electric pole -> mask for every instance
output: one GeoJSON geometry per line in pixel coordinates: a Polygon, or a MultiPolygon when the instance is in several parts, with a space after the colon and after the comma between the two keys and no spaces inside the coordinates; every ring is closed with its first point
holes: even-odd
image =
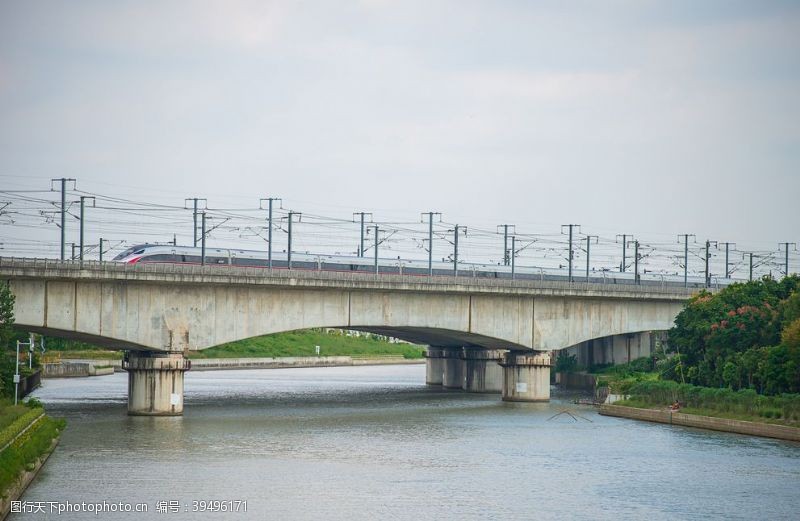
{"type": "Polygon", "coordinates": [[[429,233],[429,246],[428,250],[429,256],[429,276],[433,275],[432,263],[433,241],[433,216],[437,215],[441,217],[441,212],[426,212],[421,215],[428,215],[429,233]]]}
{"type": "Polygon", "coordinates": [[[617,238],[622,237],[622,253],[623,251],[622,263],[620,272],[624,273],[626,270],[626,260],[627,238],[633,238],[633,235],[629,234],[622,234],[616,236],[617,238]]]}
{"type": "Polygon", "coordinates": [[[568,224],[566,225],[562,225],[562,234],[563,232],[563,228],[568,227],[569,231],[569,245],[568,268],[568,280],[571,284],[573,281],[572,272],[573,274],[573,228],[577,227],[580,228],[580,225],[576,224],[568,224]]]}
{"type": "Polygon", "coordinates": [[[795,250],[796,248],[796,243],[783,242],[785,243],[779,243],[779,250],[781,245],[784,246],[785,252],[785,276],[789,277],[789,246],[795,246],[795,250]]]}
{"type": "Polygon", "coordinates": [[[379,257],[378,253],[379,247],[379,226],[377,223],[370,227],[374,229],[375,236],[374,239],[374,264],[375,274],[378,275],[379,273],[379,257]]]}
{"type": "Polygon", "coordinates": [[[268,198],[260,199],[259,202],[261,208],[261,202],[268,201],[268,236],[267,240],[268,244],[268,266],[271,270],[272,266],[272,248],[273,244],[272,241],[273,219],[273,201],[281,201],[281,198],[270,197],[268,198]]]}
{"type": "Polygon", "coordinates": [[[354,218],[356,215],[360,216],[360,244],[357,257],[363,257],[365,252],[364,244],[365,236],[365,216],[373,217],[371,212],[361,212],[354,212],[353,214],[354,218]]]}
{"type": "Polygon", "coordinates": [[[691,235],[692,238],[696,236],[693,234],[684,234],[678,236],[678,243],[680,243],[680,238],[683,237],[685,246],[684,253],[684,286],[688,288],[688,239],[691,235]]]}
{"type": "Polygon", "coordinates": [[[634,281],[636,285],[640,284],[639,275],[639,241],[637,238],[634,242],[634,269],[635,267],[634,274],[634,281]]]}
{"type": "Polygon", "coordinates": [[[715,246],[719,245],[717,241],[706,240],[705,247],[705,286],[707,289],[710,285],[710,274],[709,270],[710,252],[710,246],[713,242],[715,246]]]}
{"type": "Polygon", "coordinates": [[[725,248],[725,278],[729,279],[731,274],[729,268],[729,252],[730,246],[733,246],[735,249],[736,243],[724,242],[725,248]]]}
{"type": "Polygon", "coordinates": [[[515,233],[515,225],[511,224],[503,224],[497,226],[498,230],[503,227],[504,242],[503,265],[510,265],[508,246],[509,229],[511,229],[511,233],[515,233]]]}
{"type": "Polygon", "coordinates": [[[751,252],[747,252],[749,253],[743,253],[743,259],[745,256],[749,256],[749,281],[753,281],[753,258],[754,254],[751,252]]]}
{"type": "Polygon", "coordinates": [[[287,217],[288,221],[288,233],[287,256],[287,263],[288,269],[292,269],[292,262],[291,258],[292,248],[292,228],[293,218],[295,215],[299,215],[298,223],[302,215],[300,212],[295,212],[290,210],[287,217]]]}
{"type": "Polygon", "coordinates": [[[450,231],[454,231],[454,247],[453,266],[454,276],[457,277],[458,275],[458,245],[459,235],[462,230],[466,237],[467,231],[467,227],[458,225],[454,225],[456,226],[450,231]]]}
{"type": "Polygon", "coordinates": [[[61,231],[60,246],[60,260],[65,261],[65,251],[66,241],[65,232],[66,200],[66,183],[71,181],[73,184],[73,191],[75,188],[76,179],[72,178],[61,178],[57,179],[51,179],[51,190],[53,190],[53,181],[60,181],[61,199],[60,224],[61,231]]]}
{"type": "Polygon", "coordinates": [[[587,240],[586,251],[587,256],[586,263],[586,282],[589,282],[590,274],[590,249],[591,239],[595,239],[595,243],[598,243],[600,237],[591,235],[587,235],[586,240],[587,240]]]}
{"type": "Polygon", "coordinates": [[[102,263],[103,261],[103,244],[104,240],[101,236],[101,238],[99,238],[99,262],[102,263]]]}
{"type": "Polygon", "coordinates": [[[84,215],[85,199],[92,199],[92,203],[94,207],[95,201],[95,197],[91,196],[80,196],[80,224],[79,247],[79,257],[81,269],[83,267],[84,255],[84,215]]]}
{"type": "Polygon", "coordinates": [[[511,241],[512,239],[512,244],[510,253],[511,275],[512,280],[516,279],[515,278],[515,268],[516,246],[516,237],[512,234],[511,241]]]}
{"type": "Polygon", "coordinates": [[[201,225],[201,265],[204,266],[206,259],[206,213],[204,210],[201,214],[202,218],[201,219],[202,224],[201,225]]]}
{"type": "Polygon", "coordinates": [[[186,198],[184,202],[193,201],[193,246],[197,248],[198,242],[197,230],[198,228],[198,202],[201,201],[207,204],[207,199],[203,198],[193,198],[186,198]]]}

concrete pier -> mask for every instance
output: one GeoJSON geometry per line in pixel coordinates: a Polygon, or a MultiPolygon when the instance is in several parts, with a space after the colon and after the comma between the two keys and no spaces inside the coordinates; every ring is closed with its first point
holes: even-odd
{"type": "Polygon", "coordinates": [[[504,356],[500,364],[503,370],[502,400],[507,401],[542,402],[550,401],[550,375],[551,359],[549,353],[543,352],[521,352],[508,351],[504,356]]]}
{"type": "Polygon", "coordinates": [[[464,382],[463,389],[468,392],[482,393],[501,392],[502,388],[503,374],[503,370],[499,363],[502,360],[505,350],[498,350],[478,348],[465,348],[463,353],[465,377],[464,382]]]}
{"type": "Polygon", "coordinates": [[[430,346],[427,348],[426,361],[426,384],[431,385],[443,385],[444,361],[444,348],[438,347],[430,346]]]}
{"type": "Polygon", "coordinates": [[[449,389],[463,389],[464,375],[464,361],[462,357],[463,348],[445,348],[443,351],[443,387],[449,389]]]}
{"type": "Polygon", "coordinates": [[[190,361],[184,357],[182,353],[130,351],[123,361],[122,368],[128,371],[128,415],[165,416],[173,416],[182,415],[183,409],[184,379],[184,372],[190,368],[190,361]]]}

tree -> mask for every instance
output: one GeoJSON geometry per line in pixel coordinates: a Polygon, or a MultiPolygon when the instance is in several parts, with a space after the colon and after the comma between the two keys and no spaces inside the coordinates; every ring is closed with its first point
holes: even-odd
{"type": "Polygon", "coordinates": [[[13,328],[14,318],[13,310],[14,306],[14,297],[7,282],[0,282],[0,396],[11,396],[14,392],[14,386],[12,378],[14,370],[14,364],[7,348],[15,335],[13,328]]]}
{"type": "Polygon", "coordinates": [[[4,283],[0,282],[0,344],[4,349],[14,336],[13,323],[14,325],[14,307],[15,297],[11,292],[8,282],[4,283]]]}
{"type": "MultiPolygon", "coordinates": [[[[692,299],[676,318],[674,327],[669,332],[670,346],[679,353],[684,364],[686,381],[701,386],[757,389],[761,393],[774,394],[799,391],[800,385],[800,277],[792,276],[778,282],[768,276],[757,281],[733,284],[713,295],[704,291],[692,299]]],[[[666,378],[683,381],[675,371],[666,371],[666,378]]]]}

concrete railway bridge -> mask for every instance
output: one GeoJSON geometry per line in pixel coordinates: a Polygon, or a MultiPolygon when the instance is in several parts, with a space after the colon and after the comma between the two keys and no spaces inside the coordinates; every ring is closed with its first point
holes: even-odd
{"type": "Polygon", "coordinates": [[[384,334],[428,346],[427,383],[477,392],[501,391],[504,401],[545,401],[549,399],[550,352],[603,338],[669,329],[691,292],[683,288],[454,277],[434,277],[164,264],[82,263],[35,259],[0,258],[0,280],[8,281],[15,298],[15,317],[17,328],[57,337],[74,339],[128,352],[125,365],[129,375],[128,413],[140,415],[177,415],[183,412],[183,374],[188,367],[187,352],[251,337],[306,328],[331,327],[384,334]]]}

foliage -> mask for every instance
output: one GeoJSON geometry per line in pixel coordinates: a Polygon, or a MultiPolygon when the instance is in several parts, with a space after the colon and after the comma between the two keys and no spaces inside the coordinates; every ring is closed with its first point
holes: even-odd
{"type": "Polygon", "coordinates": [[[34,397],[32,397],[25,401],[24,404],[25,406],[32,409],[40,408],[44,408],[42,402],[38,399],[34,397]]]}
{"type": "Polygon", "coordinates": [[[48,418],[44,418],[33,428],[27,431],[5,450],[0,453],[0,495],[16,482],[21,472],[29,468],[43,455],[47,453],[52,446],[52,440],[58,436],[65,426],[65,421],[48,418]]]}
{"type": "Polygon", "coordinates": [[[576,370],[578,365],[577,358],[575,355],[570,355],[564,350],[558,352],[558,354],[553,368],[554,372],[572,372],[576,370]]]}
{"type": "Polygon", "coordinates": [[[14,306],[15,296],[11,293],[8,281],[4,283],[0,282],[0,347],[7,347],[14,336],[13,323],[14,325],[14,306]]]}
{"type": "Polygon", "coordinates": [[[638,382],[658,379],[658,373],[652,371],[657,361],[657,356],[649,356],[636,359],[624,364],[615,365],[609,364],[595,365],[590,368],[591,373],[597,375],[597,386],[602,387],[609,386],[609,393],[618,394],[627,394],[630,388],[638,382]]]}
{"type": "MultiPolygon", "coordinates": [[[[321,347],[321,356],[382,356],[386,355],[401,356],[408,359],[420,359],[426,354],[423,346],[405,343],[388,343],[383,336],[363,333],[359,336],[348,336],[345,331],[337,330],[309,329],[252,338],[212,347],[199,352],[190,352],[190,358],[235,358],[260,357],[316,356],[316,345],[321,347]]],[[[54,355],[62,359],[75,358],[114,360],[123,358],[121,351],[109,351],[81,342],[47,338],[48,357],[54,355]]]]}
{"type": "Polygon", "coordinates": [[[29,412],[28,408],[21,404],[16,406],[12,404],[13,400],[4,399],[0,401],[0,432],[21,416],[29,412]]]}
{"type": "Polygon", "coordinates": [[[9,396],[13,395],[14,391],[13,377],[15,364],[13,360],[13,356],[10,352],[8,348],[15,336],[15,332],[13,328],[14,320],[14,296],[11,292],[8,282],[0,282],[0,397],[9,396]]]}
{"type": "Polygon", "coordinates": [[[800,316],[799,277],[795,275],[777,282],[769,276],[757,281],[733,284],[714,295],[703,291],[691,300],[677,318],[669,334],[670,345],[680,356],[662,371],[665,378],[710,387],[728,387],[732,389],[753,389],[761,393],[774,394],[800,392],[800,324],[794,325],[800,316]]]}
{"type": "Polygon", "coordinates": [[[724,413],[730,413],[754,417],[781,419],[787,423],[800,423],[800,394],[783,394],[771,396],[760,395],[750,388],[737,391],[726,388],[710,388],[678,383],[673,381],[643,381],[632,386],[629,391],[632,402],[653,406],[667,406],[677,401],[681,403],[682,408],[699,409],[724,413]]]}
{"type": "Polygon", "coordinates": [[[88,351],[100,349],[96,346],[84,342],[54,337],[46,337],[45,342],[47,351],[51,352],[55,351],[59,352],[66,351],[88,351]]]}
{"type": "Polygon", "coordinates": [[[312,329],[263,336],[221,345],[190,354],[192,358],[276,357],[297,356],[316,356],[315,346],[320,345],[320,356],[353,356],[395,355],[407,358],[423,358],[425,350],[423,346],[405,343],[389,343],[379,336],[368,334],[357,336],[348,336],[342,332],[334,330],[329,333],[322,330],[312,329]]]}
{"type": "Polygon", "coordinates": [[[43,413],[43,409],[38,408],[36,409],[27,409],[27,412],[21,415],[0,431],[0,447],[4,446],[29,425],[32,421],[43,413]]]}

